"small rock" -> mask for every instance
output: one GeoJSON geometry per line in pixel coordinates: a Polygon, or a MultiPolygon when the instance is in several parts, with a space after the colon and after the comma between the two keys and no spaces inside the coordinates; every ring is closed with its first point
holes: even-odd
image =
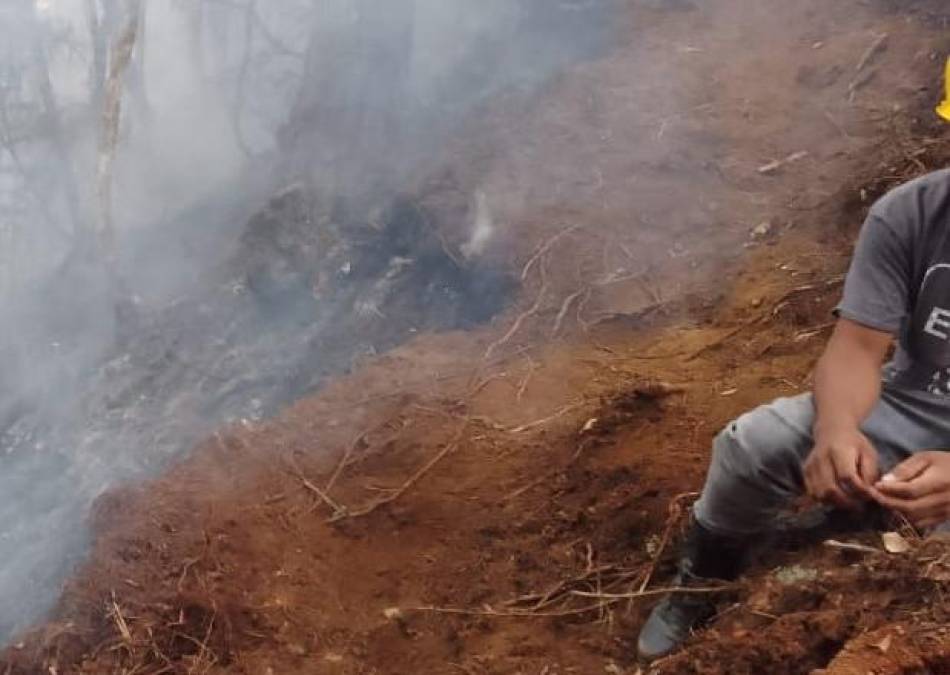
{"type": "Polygon", "coordinates": [[[889,651],[892,643],[892,637],[889,633],[886,637],[879,642],[874,644],[873,646],[885,654],[889,651]]]}
{"type": "Polygon", "coordinates": [[[911,551],[911,545],[902,535],[896,532],[886,532],[881,535],[884,547],[889,553],[896,554],[903,554],[911,551]]]}
{"type": "Polygon", "coordinates": [[[772,231],[773,227],[770,221],[766,221],[762,223],[753,228],[752,233],[753,238],[760,239],[767,237],[772,231]]]}
{"type": "Polygon", "coordinates": [[[804,567],[799,565],[793,565],[779,568],[775,573],[775,578],[784,585],[793,585],[798,583],[814,581],[819,577],[819,573],[817,569],[804,567]]]}
{"type": "Polygon", "coordinates": [[[393,621],[403,619],[403,614],[400,608],[394,607],[384,609],[383,613],[386,619],[393,621]]]}
{"type": "Polygon", "coordinates": [[[581,430],[581,433],[587,433],[593,430],[599,421],[598,418],[590,418],[584,425],[581,430]]]}

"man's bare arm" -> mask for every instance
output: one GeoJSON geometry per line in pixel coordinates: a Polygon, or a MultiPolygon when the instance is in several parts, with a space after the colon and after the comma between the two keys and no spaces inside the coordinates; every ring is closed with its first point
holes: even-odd
{"type": "Polygon", "coordinates": [[[892,342],[891,335],[861,325],[846,319],[841,319],[837,324],[823,355],[816,366],[814,391],[817,411],[815,432],[845,428],[853,430],[858,428],[869,415],[880,396],[880,370],[892,342]]]}
{"type": "Polygon", "coordinates": [[[872,498],[871,488],[879,477],[876,451],[860,430],[860,426],[875,406],[880,395],[880,369],[892,342],[892,336],[846,319],[840,319],[815,371],[815,394],[816,418],[813,429],[815,445],[805,467],[805,481],[809,494],[816,499],[844,506],[854,506],[862,499],[872,498]]]}

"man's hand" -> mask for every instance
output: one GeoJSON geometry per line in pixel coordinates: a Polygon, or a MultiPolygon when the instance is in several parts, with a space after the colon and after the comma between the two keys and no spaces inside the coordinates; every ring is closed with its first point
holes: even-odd
{"type": "Polygon", "coordinates": [[[816,418],[813,430],[816,444],[804,467],[806,488],[814,499],[845,507],[858,508],[862,502],[873,498],[872,487],[879,478],[876,451],[859,429],[878,401],[881,387],[880,367],[892,342],[890,335],[841,317],[815,372],[815,396],[816,418]]]}
{"type": "Polygon", "coordinates": [[[885,506],[903,514],[916,526],[924,528],[935,526],[950,520],[950,451],[926,451],[915,454],[897,466],[874,485],[875,499],[885,506]]]}
{"type": "Polygon", "coordinates": [[[857,428],[845,428],[826,432],[816,431],[816,443],[803,468],[807,492],[813,499],[850,509],[859,509],[861,502],[876,498],[871,488],[879,479],[876,451],[868,439],[857,428]]]}

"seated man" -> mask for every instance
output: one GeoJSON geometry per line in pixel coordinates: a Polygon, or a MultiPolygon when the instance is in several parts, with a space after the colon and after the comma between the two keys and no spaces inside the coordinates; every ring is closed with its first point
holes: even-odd
{"type": "MultiPolygon", "coordinates": [[[[859,510],[871,503],[901,513],[920,528],[936,528],[950,519],[950,219],[950,169],[922,177],[891,192],[874,205],[861,232],[837,312],[838,323],[817,366],[813,393],[782,399],[742,415],[714,440],[712,463],[685,542],[677,585],[708,584],[708,579],[731,580],[737,577],[751,543],[773,528],[777,514],[803,493],[837,507],[859,510]],[[895,336],[899,344],[893,360],[881,369],[895,336]]],[[[714,611],[709,595],[671,594],[655,608],[640,634],[638,648],[641,659],[652,660],[674,651],[714,611]]]]}

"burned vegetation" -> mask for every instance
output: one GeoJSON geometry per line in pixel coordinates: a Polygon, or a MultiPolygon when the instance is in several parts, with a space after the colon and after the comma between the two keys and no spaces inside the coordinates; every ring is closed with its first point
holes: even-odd
{"type": "MultiPolygon", "coordinates": [[[[799,514],[762,545],[748,576],[692,590],[716,597],[716,617],[677,654],[641,669],[634,641],[652,603],[675,586],[676,550],[708,465],[710,441],[729,420],[767,399],[804,392],[832,319],[857,226],[874,199],[898,183],[947,164],[950,152],[945,129],[931,120],[946,41],[941,3],[881,1],[490,0],[483,3],[348,0],[314,18],[287,5],[195,3],[173,9],[191,39],[228,41],[247,30],[254,40],[220,75],[232,84],[221,124],[243,170],[178,210],[161,190],[140,230],[128,227],[121,261],[132,311],[87,303],[106,282],[80,267],[31,287],[29,312],[15,315],[19,345],[0,344],[4,381],[0,390],[4,554],[0,633],[11,636],[0,663],[8,675],[444,674],[892,675],[950,673],[950,553],[945,539],[924,539],[904,522],[887,520],[887,535],[830,528],[824,512],[799,514]],[[298,83],[278,125],[262,124],[286,79],[298,83]],[[84,343],[89,323],[104,329],[104,342],[84,343]],[[23,625],[41,607],[53,607],[44,620],[23,625]]],[[[133,116],[120,135],[115,167],[147,117],[133,116]]]]}

